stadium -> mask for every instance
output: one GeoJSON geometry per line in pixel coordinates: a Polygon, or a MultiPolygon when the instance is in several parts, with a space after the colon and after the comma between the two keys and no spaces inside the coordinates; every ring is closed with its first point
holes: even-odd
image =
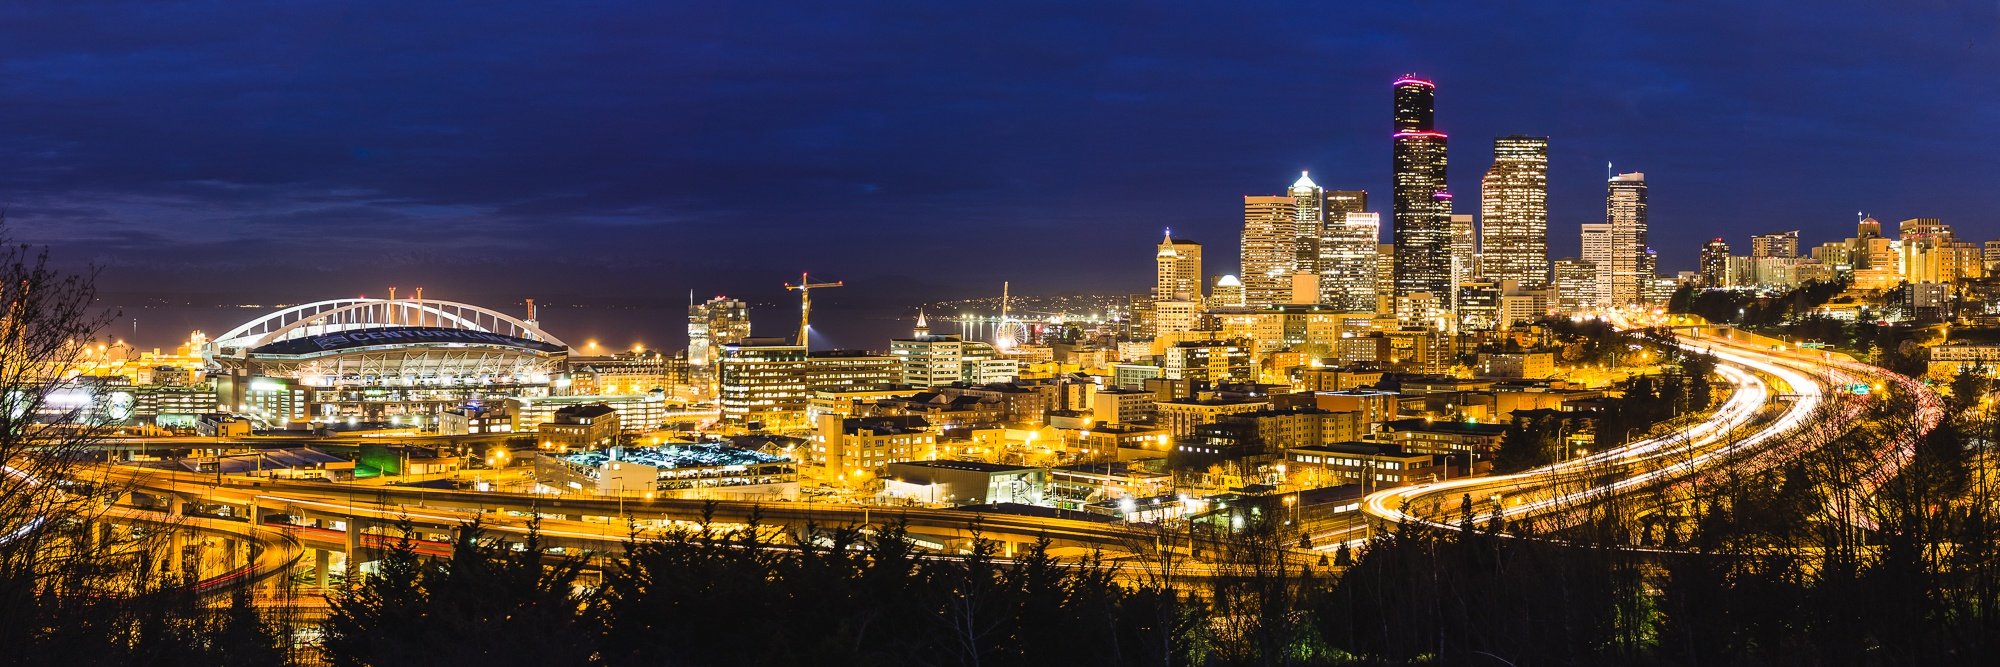
{"type": "Polygon", "coordinates": [[[568,357],[568,345],[538,327],[531,302],[526,320],[465,302],[393,298],[385,299],[356,298],[328,300],[288,307],[237,326],[208,343],[202,351],[215,377],[218,404],[274,426],[303,421],[383,422],[421,427],[438,412],[472,402],[516,396],[546,395],[550,378],[561,371],[568,357]]]}

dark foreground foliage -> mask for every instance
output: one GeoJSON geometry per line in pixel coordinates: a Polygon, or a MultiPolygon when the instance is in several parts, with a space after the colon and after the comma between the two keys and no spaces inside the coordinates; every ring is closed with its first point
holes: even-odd
{"type": "MultiPolygon", "coordinates": [[[[337,665],[1259,665],[1991,665],[2000,610],[2000,533],[1993,514],[1989,419],[1958,419],[1919,441],[1904,473],[1863,495],[1860,475],[1909,425],[1897,420],[1909,410],[1893,403],[1876,407],[1866,426],[1806,456],[1756,475],[1725,475],[1666,492],[1657,504],[1582,508],[1564,524],[1506,525],[1473,520],[1481,501],[1461,498],[1456,529],[1393,528],[1359,553],[1320,560],[1266,531],[1201,544],[1202,576],[1140,575],[1131,564],[1052,556],[1048,546],[983,543],[960,557],[937,557],[896,525],[818,530],[782,537],[767,528],[687,532],[635,543],[601,570],[529,543],[505,544],[469,525],[449,558],[427,559],[406,544],[387,550],[373,574],[340,593],[323,625],[320,658],[337,665]]],[[[39,610],[31,617],[5,619],[16,634],[4,661],[16,664],[250,665],[291,663],[301,656],[282,649],[291,632],[238,604],[209,605],[165,590],[118,602],[48,596],[8,608],[39,610]]],[[[1186,532],[1165,531],[1158,543],[1190,545],[1186,532]]]]}

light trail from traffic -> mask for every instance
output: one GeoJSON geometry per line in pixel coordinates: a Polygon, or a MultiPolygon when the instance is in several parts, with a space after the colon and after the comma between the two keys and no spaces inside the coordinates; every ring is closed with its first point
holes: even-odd
{"type": "MultiPolygon", "coordinates": [[[[1697,333],[1675,343],[1685,350],[1708,353],[1718,360],[1717,372],[1735,387],[1731,397],[1707,420],[1678,433],[1648,439],[1521,473],[1443,481],[1378,491],[1364,499],[1362,511],[1377,520],[1438,528],[1453,527],[1435,513],[1425,514],[1410,509],[1422,505],[1438,507],[1443,499],[1468,496],[1503,499],[1511,495],[1547,495],[1512,504],[1495,501],[1493,509],[1474,513],[1473,521],[1514,520],[1562,512],[1621,495],[1641,492],[1692,477],[1782,444],[1782,437],[1806,430],[1829,402],[1831,387],[1857,377],[1881,377],[1918,400],[1915,427],[1867,478],[1875,488],[1909,459],[1916,437],[1935,425],[1942,415],[1935,393],[1912,379],[1822,353],[1818,357],[1784,354],[1782,349],[1763,350],[1729,338],[1697,333]],[[1765,405],[1776,398],[1764,376],[1780,382],[1789,390],[1790,405],[1780,414],[1743,437],[1730,437],[1753,421],[1765,405]],[[1623,473],[1613,480],[1567,491],[1554,488],[1556,481],[1609,472],[1623,473]],[[1630,473],[1639,464],[1664,459],[1671,462],[1630,473]]],[[[1319,548],[1355,547],[1366,543],[1349,533],[1319,548]]]]}

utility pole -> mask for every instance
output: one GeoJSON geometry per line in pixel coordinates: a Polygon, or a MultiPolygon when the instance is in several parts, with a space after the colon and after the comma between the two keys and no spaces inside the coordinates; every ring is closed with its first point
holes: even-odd
{"type": "Polygon", "coordinates": [[[834,288],[844,286],[844,281],[839,281],[815,283],[811,282],[807,273],[802,273],[800,282],[796,285],[788,283],[785,285],[786,289],[800,292],[801,298],[801,317],[797,341],[798,345],[809,349],[809,341],[808,337],[810,309],[811,305],[810,292],[814,289],[834,288]]]}

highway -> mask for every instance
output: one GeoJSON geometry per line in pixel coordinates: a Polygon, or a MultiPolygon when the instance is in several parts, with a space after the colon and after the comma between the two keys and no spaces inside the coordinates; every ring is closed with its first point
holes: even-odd
{"type": "Polygon", "coordinates": [[[530,516],[539,516],[542,537],[600,551],[618,551],[632,535],[629,525],[636,522],[643,528],[690,527],[706,521],[722,527],[743,526],[755,520],[764,525],[797,531],[808,525],[830,528],[900,521],[918,538],[938,543],[969,540],[975,533],[1011,549],[1047,536],[1057,546],[1130,553],[1136,541],[1150,542],[1151,536],[1120,524],[934,509],[798,502],[770,502],[616,498],[490,493],[396,486],[361,486],[329,483],[225,477],[219,486],[214,475],[114,467],[113,480],[145,492],[183,494],[200,500],[246,509],[254,504],[265,514],[354,518],[382,526],[406,519],[418,525],[443,528],[478,519],[495,536],[526,535],[530,516]]]}
{"type": "MultiPolygon", "coordinates": [[[[1876,486],[1885,481],[1909,459],[1916,438],[1936,425],[1944,414],[1935,393],[1918,381],[1824,352],[1796,350],[1777,341],[1704,327],[1686,327],[1677,344],[1686,350],[1708,352],[1718,360],[1718,371],[1731,387],[1730,397],[1707,420],[1672,433],[1644,439],[1582,457],[1515,474],[1467,478],[1383,490],[1366,496],[1361,510],[1377,521],[1442,528],[1456,527],[1465,496],[1474,498],[1474,521],[1483,524],[1499,518],[1508,523],[1550,516],[1560,523],[1580,509],[1617,496],[1647,493],[1731,466],[1759,469],[1777,465],[1824,443],[1824,439],[1847,429],[1862,410],[1857,400],[1836,401],[1838,388],[1860,383],[1907,393],[1917,399],[1912,431],[1880,457],[1867,479],[1876,486]],[[1774,417],[1764,407],[1774,404],[1782,408],[1774,417]]],[[[1316,537],[1314,544],[1359,546],[1366,538],[1338,531],[1316,537]]]]}
{"type": "MultiPolygon", "coordinates": [[[[1060,549],[1135,555],[1159,548],[1158,533],[1121,524],[919,508],[895,508],[833,503],[628,499],[473,492],[415,487],[338,484],[111,467],[106,474],[136,491],[231,507],[238,518],[282,514],[304,525],[284,530],[240,519],[193,518],[196,529],[236,534],[259,545],[255,563],[202,584],[219,590],[237,581],[258,579],[298,562],[301,541],[338,548],[379,548],[391,535],[384,529],[401,521],[412,522],[424,536],[439,535],[476,518],[496,538],[517,542],[534,520],[545,543],[590,553],[614,553],[630,541],[656,539],[662,530],[709,524],[726,530],[756,522],[774,534],[799,535],[806,526],[829,528],[903,522],[914,538],[943,553],[955,553],[976,535],[1001,544],[1005,555],[1044,537],[1060,549]]],[[[1617,497],[1648,494],[1732,467],[1765,468],[1798,455],[1848,427],[1860,413],[1861,399],[1840,396],[1839,388],[1860,382],[1917,396],[1917,431],[1884,453],[1866,480],[1873,486],[1887,480],[1908,458],[1916,436],[1943,416],[1935,394],[1919,382],[1824,352],[1794,350],[1766,339],[1703,326],[1680,328],[1679,347],[1715,356],[1726,397],[1705,419],[1666,433],[1522,473],[1458,479],[1382,490],[1366,496],[1360,511],[1373,522],[1456,528],[1463,497],[1474,498],[1475,522],[1568,521],[1582,508],[1617,497]]],[[[1318,549],[1363,545],[1372,526],[1310,532],[1318,549]]]]}

